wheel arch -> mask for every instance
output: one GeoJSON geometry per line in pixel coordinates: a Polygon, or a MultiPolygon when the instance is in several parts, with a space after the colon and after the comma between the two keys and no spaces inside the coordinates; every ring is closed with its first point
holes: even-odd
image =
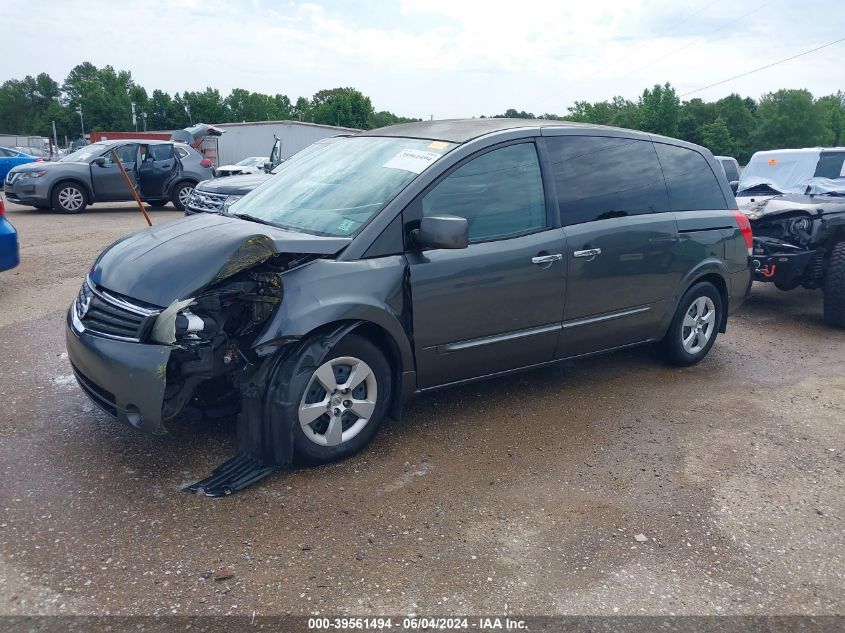
{"type": "Polygon", "coordinates": [[[94,198],[93,193],[89,185],[82,180],[73,176],[59,179],[49,188],[49,200],[51,201],[56,190],[62,185],[68,183],[79,185],[83,191],[86,198],[86,204],[94,204],[94,198]]]}
{"type": "Polygon", "coordinates": [[[194,188],[200,182],[193,177],[180,176],[173,184],[170,189],[170,198],[173,194],[182,184],[191,184],[194,188]]]}
{"type": "Polygon", "coordinates": [[[722,262],[715,260],[706,260],[688,272],[679,285],[678,289],[670,310],[667,310],[668,316],[664,323],[663,332],[667,331],[682,298],[691,287],[700,282],[709,282],[717,288],[722,302],[722,310],[721,321],[719,325],[719,332],[723,334],[726,330],[729,307],[730,295],[728,283],[728,273],[722,262]]]}
{"type": "Polygon", "coordinates": [[[722,302],[722,310],[721,321],[719,325],[719,332],[722,333],[726,332],[728,314],[729,298],[727,283],[724,277],[719,274],[714,272],[710,272],[696,278],[687,288],[687,290],[694,285],[701,282],[708,282],[716,287],[720,295],[722,302]]]}
{"type": "Polygon", "coordinates": [[[406,364],[400,344],[391,332],[380,324],[373,321],[361,319],[342,319],[336,321],[328,322],[316,327],[304,335],[301,340],[306,341],[326,337],[334,344],[346,336],[354,334],[362,337],[374,344],[385,356],[391,369],[392,385],[390,407],[391,416],[397,419],[401,416],[402,407],[406,393],[415,390],[413,365],[409,368],[406,364]]]}

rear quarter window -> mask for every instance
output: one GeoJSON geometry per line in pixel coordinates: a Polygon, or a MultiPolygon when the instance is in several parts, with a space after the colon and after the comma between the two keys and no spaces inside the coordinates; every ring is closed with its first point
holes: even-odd
{"type": "Polygon", "coordinates": [[[671,211],[677,211],[727,209],[727,203],[723,194],[719,181],[704,156],[696,151],[688,148],[660,143],[654,143],[665,176],[671,211]]]}
{"type": "Polygon", "coordinates": [[[836,179],[845,177],[845,152],[823,152],[820,157],[815,170],[814,177],[819,177],[823,178],[836,179]]]}
{"type": "Polygon", "coordinates": [[[733,161],[727,160],[722,160],[721,163],[725,172],[725,174],[729,182],[738,181],[739,179],[739,175],[738,170],[736,165],[733,161]]]}
{"type": "Polygon", "coordinates": [[[567,135],[547,138],[546,142],[551,159],[562,223],[568,225],[630,215],[664,212],[668,210],[668,201],[664,180],[653,144],[649,141],[612,137],[567,135]]]}
{"type": "Polygon", "coordinates": [[[159,161],[168,160],[173,157],[174,146],[168,144],[160,144],[156,145],[150,145],[148,150],[154,161],[159,161]]]}

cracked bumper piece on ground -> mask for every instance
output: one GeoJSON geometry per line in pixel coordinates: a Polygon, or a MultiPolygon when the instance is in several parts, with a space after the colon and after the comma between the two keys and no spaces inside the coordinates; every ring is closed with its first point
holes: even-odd
{"type": "Polygon", "coordinates": [[[71,314],[69,310],[65,330],[66,345],[76,378],[83,390],[96,405],[125,424],[152,434],[161,434],[167,432],[162,423],[162,408],[165,392],[167,362],[170,356],[170,348],[165,345],[143,345],[95,336],[85,332],[77,333],[71,325],[71,314]]]}

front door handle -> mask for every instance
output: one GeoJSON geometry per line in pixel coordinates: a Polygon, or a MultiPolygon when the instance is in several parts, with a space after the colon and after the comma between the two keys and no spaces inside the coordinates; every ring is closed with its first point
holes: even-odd
{"type": "Polygon", "coordinates": [[[562,260],[562,254],[550,254],[548,255],[544,255],[533,257],[531,260],[533,264],[538,264],[538,265],[550,263],[562,260]]]}
{"type": "Polygon", "coordinates": [[[593,258],[596,256],[601,254],[601,248],[592,248],[588,249],[576,251],[573,252],[573,256],[579,258],[593,258]]]}

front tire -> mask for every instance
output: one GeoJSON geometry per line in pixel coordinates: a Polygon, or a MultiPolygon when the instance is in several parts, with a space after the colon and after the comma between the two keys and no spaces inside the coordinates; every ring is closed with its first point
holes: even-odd
{"type": "Polygon", "coordinates": [[[82,186],[74,182],[67,181],[65,182],[60,182],[53,190],[51,198],[51,205],[53,210],[69,214],[75,214],[83,212],[87,205],[86,194],[82,186]]]}
{"type": "Polygon", "coordinates": [[[677,311],[665,336],[656,346],[659,356],[668,363],[677,366],[687,366],[700,362],[709,352],[716,340],[723,313],[722,298],[716,287],[708,282],[700,282],[691,287],[684,295],[678,305],[677,311]]]}
{"type": "Polygon", "coordinates": [[[839,242],[834,247],[831,253],[825,276],[823,307],[823,318],[827,324],[836,327],[845,327],[845,242],[839,242]]]}
{"type": "Polygon", "coordinates": [[[296,419],[291,421],[294,425],[294,461],[299,464],[322,464],[346,458],[361,450],[373,437],[388,414],[392,390],[390,366],[383,353],[370,341],[355,335],[348,335],[337,344],[319,361],[319,365],[310,368],[310,374],[305,381],[294,381],[298,386],[288,385],[288,402],[297,403],[296,419]]]}
{"type": "Polygon", "coordinates": [[[175,208],[180,211],[184,211],[195,186],[193,182],[181,182],[176,187],[173,193],[172,202],[175,208]]]}

